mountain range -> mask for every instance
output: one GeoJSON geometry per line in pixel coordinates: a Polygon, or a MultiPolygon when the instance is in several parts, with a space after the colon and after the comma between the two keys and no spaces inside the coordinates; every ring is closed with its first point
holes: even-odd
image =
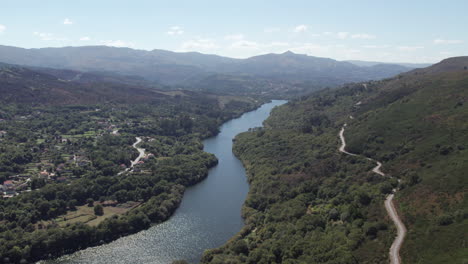
{"type": "Polygon", "coordinates": [[[85,72],[97,72],[111,74],[128,75],[165,85],[173,85],[192,86],[195,82],[204,87],[204,78],[212,79],[214,75],[252,76],[256,78],[266,78],[277,81],[284,81],[292,83],[311,81],[320,86],[332,86],[344,83],[386,78],[413,68],[394,64],[375,64],[371,66],[359,66],[349,62],[298,54],[289,51],[281,54],[268,54],[242,59],[237,59],[194,52],[186,52],[182,53],[163,50],[155,50],[149,51],[103,46],[94,46],[51,48],[29,49],[7,46],[0,46],[0,62],[29,66],[75,70],[85,72]]]}
{"type": "Polygon", "coordinates": [[[82,72],[78,71],[36,67],[29,67],[0,63],[0,103],[5,104],[15,103],[36,106],[55,106],[66,105],[110,103],[119,104],[133,104],[148,103],[157,104],[164,101],[173,100],[179,100],[181,96],[187,99],[196,101],[200,98],[210,98],[217,99],[221,97],[210,93],[185,90],[169,91],[147,81],[140,77],[128,76],[122,76],[110,73],[82,72]]]}
{"type": "Polygon", "coordinates": [[[369,66],[374,66],[380,64],[388,64],[399,65],[410,68],[423,68],[431,66],[433,64],[427,63],[391,63],[381,62],[371,61],[351,60],[346,60],[346,62],[349,62],[358,66],[368,67],[369,66]]]}

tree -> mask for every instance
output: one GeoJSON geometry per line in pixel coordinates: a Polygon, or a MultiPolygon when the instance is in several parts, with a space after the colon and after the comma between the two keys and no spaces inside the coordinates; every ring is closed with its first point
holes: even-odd
{"type": "Polygon", "coordinates": [[[147,216],[144,213],[140,212],[139,213],[130,215],[128,218],[128,223],[136,230],[141,230],[146,228],[149,227],[149,226],[151,222],[147,216]]]}
{"type": "Polygon", "coordinates": [[[101,204],[98,204],[94,206],[94,212],[96,216],[102,216],[104,214],[103,207],[101,204]]]}
{"type": "Polygon", "coordinates": [[[247,255],[249,251],[249,249],[247,243],[243,240],[239,240],[234,244],[232,249],[235,253],[239,254],[243,254],[247,255]]]}
{"type": "Polygon", "coordinates": [[[69,201],[68,201],[67,205],[69,209],[69,210],[76,211],[76,208],[77,200],[73,199],[69,201]]]}
{"type": "Polygon", "coordinates": [[[33,179],[32,177],[31,184],[31,189],[33,190],[38,189],[44,186],[45,186],[46,183],[44,179],[40,179],[36,177],[34,177],[33,179]]]}
{"type": "Polygon", "coordinates": [[[334,208],[330,210],[329,213],[329,219],[332,220],[338,220],[340,215],[339,211],[335,208],[334,208]]]}
{"type": "Polygon", "coordinates": [[[48,214],[50,207],[50,203],[44,200],[40,200],[42,201],[38,202],[36,206],[41,214],[42,217],[46,217],[48,214]]]}
{"type": "Polygon", "coordinates": [[[116,199],[119,203],[123,203],[127,201],[128,201],[128,192],[125,190],[120,190],[118,191],[114,194],[116,199]]]}
{"type": "Polygon", "coordinates": [[[92,198],[88,198],[86,201],[86,202],[88,206],[89,207],[93,207],[94,205],[94,200],[92,198]]]}
{"type": "Polygon", "coordinates": [[[377,229],[375,224],[374,223],[370,223],[366,222],[363,227],[364,231],[366,235],[373,239],[377,236],[378,229],[377,229]]]}
{"type": "Polygon", "coordinates": [[[360,192],[359,194],[358,192],[358,200],[361,204],[366,205],[370,204],[370,203],[372,199],[368,194],[364,192],[360,192]]]}
{"type": "Polygon", "coordinates": [[[380,191],[384,194],[387,194],[391,193],[393,188],[391,184],[388,182],[383,183],[380,187],[380,191]]]}

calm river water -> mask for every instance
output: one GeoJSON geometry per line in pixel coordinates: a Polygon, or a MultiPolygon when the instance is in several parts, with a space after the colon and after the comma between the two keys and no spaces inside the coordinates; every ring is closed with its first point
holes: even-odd
{"type": "Polygon", "coordinates": [[[265,104],[258,109],[247,113],[238,118],[224,123],[219,134],[204,141],[204,150],[216,155],[219,160],[219,164],[209,171],[208,177],[200,183],[186,190],[181,205],[168,221],[136,234],[121,238],[109,244],[83,250],[56,260],[44,262],[48,264],[68,263],[66,264],[83,263],[110,264],[138,263],[169,264],[175,260],[184,259],[192,263],[198,262],[204,250],[221,246],[241,229],[244,224],[241,215],[241,207],[246,197],[249,188],[246,178],[245,171],[241,163],[232,153],[232,139],[238,134],[254,127],[259,127],[268,116],[273,107],[286,103],[282,100],[275,100],[270,103],[265,104]]]}

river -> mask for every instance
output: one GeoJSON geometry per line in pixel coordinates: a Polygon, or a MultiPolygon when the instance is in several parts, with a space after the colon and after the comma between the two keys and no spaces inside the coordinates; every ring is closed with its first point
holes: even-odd
{"type": "Polygon", "coordinates": [[[238,134],[254,127],[259,127],[268,116],[273,107],[286,103],[282,100],[274,100],[253,111],[244,114],[240,117],[229,121],[223,124],[217,136],[204,140],[204,151],[215,154],[219,161],[218,165],[210,170],[207,178],[200,183],[187,189],[180,206],[169,220],[139,233],[121,238],[108,244],[83,250],[45,263],[50,264],[66,263],[71,264],[79,263],[112,264],[136,263],[169,264],[175,260],[184,259],[191,263],[197,263],[204,250],[221,246],[244,226],[241,216],[241,209],[249,188],[246,178],[245,171],[241,163],[232,153],[232,139],[238,134]]]}

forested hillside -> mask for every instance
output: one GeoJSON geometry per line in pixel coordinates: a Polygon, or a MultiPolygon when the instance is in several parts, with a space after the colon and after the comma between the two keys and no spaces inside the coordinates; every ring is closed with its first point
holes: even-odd
{"type": "Polygon", "coordinates": [[[461,263],[466,257],[468,221],[467,201],[468,141],[468,57],[460,57],[445,60],[429,68],[414,71],[381,81],[351,84],[335,89],[324,90],[291,102],[274,110],[264,129],[257,129],[237,136],[233,150],[246,166],[251,188],[243,210],[246,224],[243,230],[223,247],[205,252],[202,263],[387,263],[389,248],[395,236],[395,228],[384,209],[384,197],[399,187],[394,203],[409,232],[400,252],[403,263],[461,263]],[[382,171],[393,178],[381,176],[371,171],[375,164],[359,156],[353,157],[339,152],[340,141],[338,134],[344,123],[347,123],[346,136],[349,151],[382,161],[382,171]]]}
{"type": "Polygon", "coordinates": [[[223,96],[186,91],[167,92],[119,83],[105,82],[94,82],[84,83],[61,80],[55,76],[18,66],[2,65],[0,71],[0,193],[3,199],[0,199],[0,263],[28,263],[42,259],[55,257],[91,246],[102,244],[147,228],[151,225],[168,219],[179,205],[186,187],[194,184],[205,178],[209,168],[217,163],[216,156],[203,152],[202,139],[216,134],[220,124],[260,105],[260,101],[245,97],[223,96]],[[137,146],[146,149],[143,156],[134,164],[138,153],[135,149],[136,136],[143,141],[137,146]]]}

